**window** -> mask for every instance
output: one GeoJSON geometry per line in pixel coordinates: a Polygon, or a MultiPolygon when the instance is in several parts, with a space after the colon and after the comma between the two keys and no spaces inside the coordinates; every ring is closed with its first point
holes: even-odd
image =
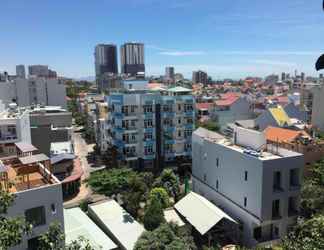
{"type": "Polygon", "coordinates": [[[153,138],[153,134],[151,133],[144,133],[144,140],[152,140],[153,138]]]}
{"type": "Polygon", "coordinates": [[[146,120],[144,120],[144,126],[145,128],[152,127],[153,127],[153,121],[150,119],[146,120]]]}
{"type": "Polygon", "coordinates": [[[181,137],[182,135],[182,133],[180,129],[178,132],[178,137],[181,137]]]}
{"type": "Polygon", "coordinates": [[[51,205],[51,210],[52,214],[56,214],[56,207],[54,203],[52,204],[51,205]]]}
{"type": "Polygon", "coordinates": [[[190,143],[186,143],[184,146],[185,151],[188,151],[186,152],[191,151],[192,145],[190,143]]]}
{"type": "Polygon", "coordinates": [[[46,224],[45,211],[45,210],[44,206],[40,206],[42,207],[37,207],[26,210],[25,213],[26,221],[31,224],[35,227],[46,224]]]}
{"type": "Polygon", "coordinates": [[[144,149],[144,154],[147,155],[152,155],[153,153],[153,146],[145,146],[144,149]]]}
{"type": "Polygon", "coordinates": [[[131,106],[131,113],[134,113],[136,108],[136,106],[132,105],[131,106]]]}
{"type": "Polygon", "coordinates": [[[190,138],[192,135],[192,130],[184,130],[184,137],[186,138],[190,138]]]}
{"type": "Polygon", "coordinates": [[[260,227],[256,227],[255,229],[254,227],[253,234],[254,239],[259,240],[261,239],[262,235],[262,228],[260,227]]]}
{"type": "Polygon", "coordinates": [[[178,104],[178,111],[181,111],[181,104],[178,104]]]}
{"type": "Polygon", "coordinates": [[[181,124],[181,118],[178,119],[178,124],[181,124]]]}
{"type": "Polygon", "coordinates": [[[282,190],[281,183],[281,172],[279,171],[275,171],[273,175],[273,191],[280,191],[282,190]]]}
{"type": "Polygon", "coordinates": [[[172,144],[166,144],[165,143],[164,148],[165,153],[172,153],[173,152],[173,148],[172,144]]]}
{"type": "Polygon", "coordinates": [[[299,169],[291,169],[290,172],[290,186],[293,187],[298,187],[299,185],[299,169]]]}
{"type": "Polygon", "coordinates": [[[244,197],[244,207],[248,206],[247,205],[247,197],[244,197]]]}
{"type": "Polygon", "coordinates": [[[217,191],[219,187],[219,182],[220,181],[216,180],[216,187],[217,191]]]}
{"type": "Polygon", "coordinates": [[[129,113],[128,110],[128,106],[122,106],[122,113],[123,113],[127,115],[129,113]]]}
{"type": "Polygon", "coordinates": [[[289,197],[288,204],[288,216],[293,216],[298,214],[298,210],[297,205],[298,207],[297,197],[289,197]]]}
{"type": "Polygon", "coordinates": [[[216,158],[216,167],[219,167],[219,158],[216,158]]]}
{"type": "Polygon", "coordinates": [[[204,174],[204,180],[206,183],[207,176],[206,178],[206,174],[204,174]]]}
{"type": "Polygon", "coordinates": [[[245,181],[248,181],[248,171],[245,171],[244,176],[245,181]]]}
{"type": "Polygon", "coordinates": [[[273,219],[280,218],[280,200],[274,200],[272,203],[272,217],[273,219]]]}
{"type": "Polygon", "coordinates": [[[152,105],[143,105],[143,109],[144,113],[152,113],[153,112],[153,108],[152,105]]]}

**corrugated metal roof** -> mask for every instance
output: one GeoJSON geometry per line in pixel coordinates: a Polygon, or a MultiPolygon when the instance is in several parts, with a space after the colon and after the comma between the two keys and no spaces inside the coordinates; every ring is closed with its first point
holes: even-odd
{"type": "Polygon", "coordinates": [[[55,164],[64,160],[71,160],[75,159],[75,155],[73,154],[60,154],[55,156],[54,156],[49,160],[51,160],[51,164],[55,164]]]}
{"type": "Polygon", "coordinates": [[[196,228],[196,229],[202,236],[206,233],[214,226],[220,221],[224,218],[233,222],[236,223],[236,221],[212,203],[203,197],[193,192],[191,192],[188,194],[178,202],[174,206],[177,211],[183,216],[184,216],[189,223],[196,228]]]}
{"type": "Polygon", "coordinates": [[[64,224],[66,240],[66,243],[70,243],[75,240],[77,240],[79,236],[82,236],[89,240],[89,242],[94,249],[98,249],[107,250],[117,249],[117,245],[93,222],[81,209],[77,207],[77,208],[68,209],[64,209],[64,224]]]}
{"type": "Polygon", "coordinates": [[[280,127],[281,126],[286,126],[284,125],[290,126],[291,124],[289,116],[287,114],[284,109],[280,106],[279,106],[275,108],[269,108],[269,110],[272,115],[280,127]]]}
{"type": "Polygon", "coordinates": [[[143,226],[140,224],[120,206],[117,202],[113,200],[109,200],[98,204],[94,204],[89,206],[89,213],[95,215],[95,219],[99,219],[103,226],[105,226],[110,233],[114,235],[114,236],[124,248],[128,250],[132,250],[137,240],[141,235],[145,231],[143,226]]]}
{"type": "Polygon", "coordinates": [[[38,149],[31,144],[29,143],[21,142],[17,142],[19,143],[15,143],[15,145],[20,151],[24,153],[29,152],[37,151],[38,149]]]}

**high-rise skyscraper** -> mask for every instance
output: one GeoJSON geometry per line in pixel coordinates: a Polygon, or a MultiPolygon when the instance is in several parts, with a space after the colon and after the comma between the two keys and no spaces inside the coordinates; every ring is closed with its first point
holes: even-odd
{"type": "Polygon", "coordinates": [[[100,76],[106,73],[110,73],[117,74],[118,72],[117,53],[117,49],[116,45],[112,44],[98,44],[95,48],[95,54],[94,52],[95,60],[95,66],[96,76],[100,76]]]}
{"type": "Polygon", "coordinates": [[[23,65],[17,65],[16,68],[16,75],[18,78],[22,78],[25,79],[26,77],[25,66],[23,65]]]}
{"type": "Polygon", "coordinates": [[[305,79],[305,73],[303,72],[301,72],[301,81],[304,81],[305,79]]]}
{"type": "Polygon", "coordinates": [[[286,79],[286,73],[284,72],[282,72],[281,76],[281,80],[284,82],[286,79]]]}
{"type": "Polygon", "coordinates": [[[126,74],[131,76],[135,76],[139,73],[145,73],[144,52],[144,44],[142,43],[135,43],[131,42],[133,43],[126,43],[122,45],[120,50],[121,64],[121,73],[126,74]]]}
{"type": "Polygon", "coordinates": [[[99,44],[95,47],[95,51],[94,55],[95,59],[95,63],[96,81],[98,89],[100,92],[107,88],[109,88],[109,84],[108,83],[110,79],[116,77],[115,75],[118,74],[117,52],[117,48],[116,45],[112,44],[99,44]]]}
{"type": "Polygon", "coordinates": [[[195,84],[199,83],[206,84],[208,83],[208,76],[206,72],[200,70],[198,71],[194,71],[192,77],[192,82],[195,84]]]}
{"type": "Polygon", "coordinates": [[[166,67],[165,70],[165,79],[168,83],[169,82],[173,83],[175,79],[174,67],[166,67]]]}

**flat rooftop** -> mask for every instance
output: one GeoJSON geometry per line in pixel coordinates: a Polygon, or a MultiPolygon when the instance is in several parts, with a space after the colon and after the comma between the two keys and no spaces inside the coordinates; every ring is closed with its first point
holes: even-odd
{"type": "MultiPolygon", "coordinates": [[[[271,144],[266,143],[259,148],[258,150],[254,150],[254,149],[248,146],[237,143],[234,143],[234,139],[229,139],[218,133],[202,128],[198,128],[194,133],[195,134],[207,141],[224,146],[225,147],[245,155],[248,155],[252,157],[257,158],[260,160],[271,160],[289,157],[301,156],[301,154],[296,152],[284,149],[271,144]]],[[[254,134],[254,130],[251,130],[254,134]]],[[[251,136],[249,139],[252,140],[251,136]]]]}
{"type": "Polygon", "coordinates": [[[44,162],[33,161],[32,163],[24,164],[21,162],[19,158],[13,158],[8,160],[0,160],[0,188],[5,189],[11,193],[14,193],[31,189],[47,186],[59,183],[58,179],[46,168],[44,162]]]}
{"type": "Polygon", "coordinates": [[[20,119],[20,117],[29,112],[24,108],[18,108],[15,110],[11,110],[7,109],[1,112],[0,113],[0,120],[13,120],[20,119]]]}

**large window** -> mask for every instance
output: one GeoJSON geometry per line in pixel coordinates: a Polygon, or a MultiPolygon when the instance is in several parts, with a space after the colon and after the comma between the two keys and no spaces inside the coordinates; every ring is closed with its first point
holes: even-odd
{"type": "Polygon", "coordinates": [[[46,224],[46,219],[45,210],[44,206],[39,206],[41,207],[37,207],[25,210],[25,217],[27,222],[31,224],[35,227],[40,226],[46,224]]]}
{"type": "Polygon", "coordinates": [[[299,178],[299,169],[291,169],[290,172],[290,187],[298,187],[300,185],[299,178]]]}
{"type": "Polygon", "coordinates": [[[273,219],[277,219],[281,217],[280,210],[280,200],[274,200],[272,203],[272,217],[273,219]]]}
{"type": "Polygon", "coordinates": [[[275,171],[273,174],[273,191],[276,192],[280,191],[282,190],[281,177],[281,172],[279,171],[275,171]]]}

